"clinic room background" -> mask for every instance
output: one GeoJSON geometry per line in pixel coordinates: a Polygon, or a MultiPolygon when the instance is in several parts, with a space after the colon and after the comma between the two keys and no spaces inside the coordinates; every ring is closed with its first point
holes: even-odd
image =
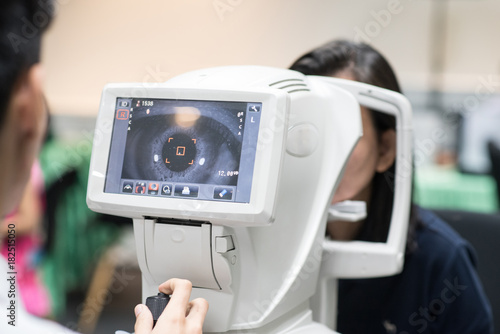
{"type": "MultiPolygon", "coordinates": [[[[444,160],[454,148],[457,124],[441,114],[474,109],[498,91],[500,67],[499,56],[500,52],[495,32],[499,27],[500,2],[487,0],[483,1],[378,0],[374,1],[256,1],[234,0],[176,1],[95,1],[59,0],[59,16],[46,36],[44,58],[47,70],[46,87],[53,114],[62,116],[91,117],[96,116],[102,87],[109,82],[140,82],[150,86],[191,70],[215,66],[248,64],[281,67],[288,67],[298,55],[334,38],[345,38],[368,42],[383,52],[397,72],[404,92],[409,98],[415,111],[416,138],[425,146],[417,160],[424,164],[431,163],[444,148],[444,160]],[[428,122],[441,127],[447,134],[437,141],[428,122]]],[[[61,125],[63,131],[75,123],[61,125]]]]}
{"type": "MultiPolygon", "coordinates": [[[[416,203],[431,209],[463,210],[491,214],[499,211],[498,187],[486,147],[484,134],[489,131],[500,146],[499,124],[500,48],[498,41],[500,26],[500,2],[493,0],[374,0],[370,1],[352,0],[142,0],[58,0],[58,14],[44,41],[43,59],[46,69],[46,91],[52,116],[51,125],[58,143],[45,152],[45,159],[51,159],[55,151],[68,160],[60,165],[53,165],[53,176],[69,168],[88,168],[93,131],[103,86],[110,82],[139,82],[149,87],[191,70],[223,65],[260,65],[287,68],[300,55],[332,39],[343,38],[371,43],[389,59],[414,110],[415,180],[414,198],[416,203]]],[[[106,267],[110,258],[114,261],[111,267],[129,266],[126,253],[102,259],[106,248],[84,255],[82,250],[98,244],[102,245],[113,244],[122,228],[100,227],[90,234],[94,241],[83,244],[77,230],[72,231],[70,222],[58,229],[69,236],[63,242],[81,248],[75,252],[79,257],[67,272],[64,284],[55,274],[62,262],[56,258],[46,269],[49,289],[56,298],[64,298],[55,287],[73,291],[83,277],[85,287],[92,281],[93,269],[106,267]]],[[[117,293],[103,305],[103,315],[116,316],[108,309],[121,298],[117,293]]],[[[71,300],[55,305],[60,315],[71,300]]],[[[102,310],[92,309],[92,327],[102,310]]],[[[109,280],[117,276],[108,270],[103,275],[109,280]]],[[[127,272],[124,277],[138,277],[138,273],[127,272]]],[[[490,298],[493,306],[498,305],[500,300],[490,298]]],[[[73,310],[84,304],[78,299],[73,310]]],[[[64,324],[74,321],[67,314],[64,324]]],[[[122,290],[129,289],[134,285],[127,283],[122,290]]]]}

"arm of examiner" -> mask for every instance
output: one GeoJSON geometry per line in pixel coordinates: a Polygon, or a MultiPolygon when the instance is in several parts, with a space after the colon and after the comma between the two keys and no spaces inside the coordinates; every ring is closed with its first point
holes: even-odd
{"type": "Polygon", "coordinates": [[[203,324],[208,308],[208,303],[205,299],[199,298],[189,301],[192,289],[192,285],[190,281],[179,279],[171,279],[160,285],[159,290],[162,292],[171,296],[170,300],[153,329],[153,318],[151,313],[146,305],[140,304],[135,307],[136,320],[135,329],[135,334],[160,334],[164,333],[173,334],[195,334],[202,333],[203,324]]]}

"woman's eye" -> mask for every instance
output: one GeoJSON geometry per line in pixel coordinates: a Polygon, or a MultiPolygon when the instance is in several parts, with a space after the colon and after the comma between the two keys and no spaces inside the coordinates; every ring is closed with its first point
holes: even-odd
{"type": "Polygon", "coordinates": [[[190,183],[237,185],[237,175],[227,175],[223,171],[232,170],[236,172],[239,168],[239,159],[241,151],[241,138],[221,122],[226,121],[230,114],[215,110],[209,111],[192,122],[179,122],[179,115],[172,114],[141,117],[132,124],[134,131],[129,131],[127,139],[127,147],[122,175],[122,179],[134,179],[181,182],[190,183]]]}

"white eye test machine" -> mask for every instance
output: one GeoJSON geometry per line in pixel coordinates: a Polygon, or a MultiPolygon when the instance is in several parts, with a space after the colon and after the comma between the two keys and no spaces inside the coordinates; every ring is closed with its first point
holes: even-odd
{"type": "Polygon", "coordinates": [[[407,100],[400,94],[357,82],[324,77],[305,76],[295,71],[255,66],[233,66],[194,71],[174,78],[162,84],[110,84],[104,88],[96,129],[102,136],[94,143],[87,197],[88,206],[94,211],[133,218],[137,254],[142,275],[142,299],[157,294],[159,284],[173,277],[188,279],[193,283],[192,298],[203,297],[210,303],[203,330],[209,333],[332,333],[335,328],[337,300],[337,279],[386,276],[400,272],[403,266],[411,191],[411,109],[407,100]],[[395,116],[397,126],[397,155],[394,208],[387,243],[325,241],[325,229],[330,210],[339,219],[353,215],[347,202],[330,209],[330,203],[347,161],[362,133],[360,105],[395,116]]]}

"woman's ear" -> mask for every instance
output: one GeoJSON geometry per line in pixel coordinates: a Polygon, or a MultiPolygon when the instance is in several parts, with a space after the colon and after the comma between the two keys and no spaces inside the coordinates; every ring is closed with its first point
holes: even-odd
{"type": "Polygon", "coordinates": [[[396,154],[396,134],[395,130],[391,129],[385,131],[380,135],[378,145],[378,158],[376,168],[377,173],[382,173],[386,171],[391,167],[395,160],[396,154]]]}

